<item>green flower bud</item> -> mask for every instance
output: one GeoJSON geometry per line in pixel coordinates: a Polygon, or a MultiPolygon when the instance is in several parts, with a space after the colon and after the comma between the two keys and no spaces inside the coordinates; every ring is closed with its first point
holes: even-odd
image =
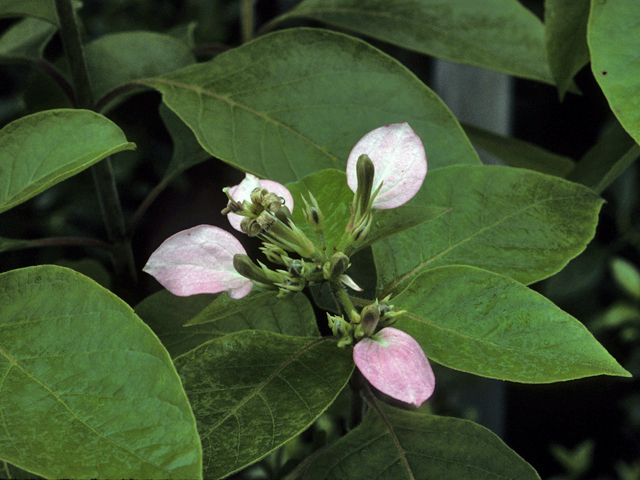
{"type": "Polygon", "coordinates": [[[234,267],[239,274],[266,287],[274,290],[278,288],[278,284],[282,283],[286,280],[285,276],[269,269],[263,264],[259,262],[260,266],[256,265],[247,255],[241,254],[235,254],[233,260],[234,267]]]}
{"type": "Polygon", "coordinates": [[[340,252],[336,252],[329,261],[324,264],[323,269],[323,274],[325,279],[331,281],[338,281],[340,277],[350,266],[349,259],[344,253],[340,252]]]}

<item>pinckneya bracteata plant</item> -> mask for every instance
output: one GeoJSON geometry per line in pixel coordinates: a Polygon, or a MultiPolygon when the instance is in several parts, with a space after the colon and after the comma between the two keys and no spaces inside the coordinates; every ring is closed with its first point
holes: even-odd
{"type": "MultiPolygon", "coordinates": [[[[545,0],[545,22],[516,0],[457,1],[303,0],[285,12],[281,0],[82,2],[71,0],[0,0],[0,473],[0,478],[264,479],[268,480],[539,479],[526,450],[513,451],[492,431],[464,417],[452,400],[460,386],[507,383],[547,384],[603,375],[630,376],[581,323],[528,285],[554,277],[594,239],[604,191],[639,157],[640,34],[638,0],[595,1],[545,0]],[[461,122],[419,76],[429,56],[557,86],[560,97],[575,91],[574,74],[590,62],[589,89],[607,97],[613,129],[604,133],[580,162],[461,122]],[[501,165],[483,165],[475,148],[494,154],[501,165]],[[189,202],[194,192],[210,195],[203,209],[189,202]]],[[[639,243],[630,181],[625,189],[618,244],[639,243]]],[[[600,127],[602,119],[580,132],[581,142],[600,127]]],[[[497,87],[501,105],[518,94],[497,87]]],[[[536,437],[524,425],[514,433],[521,438],[536,437]]]]}
{"type": "Polygon", "coordinates": [[[390,295],[381,301],[366,305],[359,314],[345,288],[362,291],[345,273],[350,266],[349,255],[361,248],[374,227],[375,209],[391,209],[401,206],[413,197],[421,187],[427,171],[427,160],[421,141],[407,123],[383,126],[364,136],[350,154],[347,166],[347,184],[355,192],[348,224],[339,242],[326,244],[324,215],[313,194],[308,192],[309,202],[303,199],[306,222],[315,234],[315,243],[297,227],[291,214],[293,198],[286,188],[276,182],[265,180],[261,181],[249,173],[241,184],[226,190],[230,203],[223,211],[234,228],[263,242],[262,250],[268,259],[283,268],[274,271],[259,261],[257,266],[248,256],[239,241],[231,234],[218,227],[203,225],[173,235],[154,252],[144,269],[173,294],[182,296],[227,291],[230,298],[238,299],[248,295],[254,284],[263,289],[277,291],[280,298],[300,291],[308,285],[328,283],[342,314],[338,316],[327,314],[329,328],[339,340],[337,346],[344,347],[357,342],[353,350],[353,358],[360,371],[377,389],[399,400],[420,406],[433,393],[435,382],[429,362],[418,343],[407,333],[389,326],[377,331],[377,326],[390,325],[402,311],[395,311],[389,303],[390,295]],[[302,258],[290,258],[290,253],[302,258]]]}

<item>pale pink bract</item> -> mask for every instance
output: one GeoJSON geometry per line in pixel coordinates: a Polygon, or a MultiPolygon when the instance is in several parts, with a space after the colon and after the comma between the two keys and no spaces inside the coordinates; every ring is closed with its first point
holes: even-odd
{"type": "Polygon", "coordinates": [[[381,330],[371,338],[366,338],[360,341],[355,345],[353,353],[354,361],[361,372],[373,386],[382,392],[401,401],[419,406],[432,395],[435,387],[435,378],[429,362],[422,349],[415,339],[403,331],[390,327],[381,330]]]}
{"type": "Polygon", "coordinates": [[[186,296],[204,293],[215,293],[227,291],[230,298],[238,299],[244,297],[252,290],[253,282],[237,273],[233,265],[234,254],[247,254],[238,240],[228,232],[215,226],[201,225],[177,233],[165,240],[151,256],[143,270],[151,275],[170,292],[179,296],[186,296]]]}
{"type": "MultiPolygon", "coordinates": [[[[247,173],[241,183],[235,186],[227,188],[227,191],[233,200],[241,203],[245,200],[249,201],[251,193],[255,188],[263,188],[283,198],[285,202],[284,205],[288,207],[290,211],[293,211],[293,198],[288,190],[281,184],[274,181],[261,179],[251,174],[247,173]]],[[[242,231],[240,225],[244,217],[231,213],[227,215],[230,225],[236,230],[242,231]]]]}
{"type": "Polygon", "coordinates": [[[381,189],[373,202],[373,208],[380,209],[388,209],[395,208],[407,202],[418,192],[424,181],[427,171],[427,161],[425,151],[421,140],[408,124],[404,122],[380,127],[368,133],[358,141],[349,155],[346,172],[348,184],[351,190],[355,192],[357,188],[356,164],[360,155],[367,154],[375,166],[373,191],[382,183],[381,189]]]}

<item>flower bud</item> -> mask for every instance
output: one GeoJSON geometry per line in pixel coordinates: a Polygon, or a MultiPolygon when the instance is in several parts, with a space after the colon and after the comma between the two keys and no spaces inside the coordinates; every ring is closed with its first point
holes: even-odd
{"type": "Polygon", "coordinates": [[[325,227],[323,215],[321,210],[315,198],[309,190],[309,195],[311,206],[303,197],[302,199],[305,205],[303,212],[307,221],[314,232],[318,233],[323,232],[325,227]]]}
{"type": "Polygon", "coordinates": [[[373,335],[380,319],[380,310],[379,305],[376,303],[366,306],[362,310],[360,314],[361,319],[360,323],[356,329],[355,335],[357,339],[373,335]]]}
{"type": "Polygon", "coordinates": [[[285,281],[286,277],[281,274],[268,269],[265,265],[261,264],[258,267],[247,255],[241,254],[235,254],[233,260],[233,265],[236,271],[241,275],[267,288],[276,290],[278,288],[276,285],[285,281]]]}
{"type": "Polygon", "coordinates": [[[329,262],[326,262],[323,268],[323,274],[325,279],[331,281],[337,281],[340,277],[348,268],[350,266],[349,259],[344,253],[340,252],[336,252],[331,258],[329,262]]]}

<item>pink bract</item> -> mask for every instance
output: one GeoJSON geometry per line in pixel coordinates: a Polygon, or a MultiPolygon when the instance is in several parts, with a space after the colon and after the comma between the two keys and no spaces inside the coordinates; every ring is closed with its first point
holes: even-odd
{"type": "MultiPolygon", "coordinates": [[[[239,185],[229,187],[227,191],[234,200],[241,203],[245,200],[249,201],[251,193],[255,188],[264,188],[283,198],[290,211],[293,211],[293,199],[288,189],[278,182],[260,179],[251,174],[247,173],[245,177],[239,185]]],[[[229,214],[227,216],[232,227],[238,231],[242,231],[240,227],[243,217],[239,215],[229,214]]]]}
{"type": "Polygon", "coordinates": [[[371,338],[365,338],[355,345],[353,353],[354,361],[361,372],[373,386],[382,392],[401,401],[419,406],[432,395],[435,385],[435,377],[428,361],[422,349],[415,339],[406,333],[390,326],[381,330],[371,338]]]}
{"type": "Polygon", "coordinates": [[[230,298],[238,299],[247,295],[254,286],[251,281],[237,273],[233,265],[234,254],[247,254],[238,240],[228,232],[215,226],[201,225],[177,233],[165,240],[151,256],[143,270],[157,279],[159,283],[172,293],[179,296],[186,296],[204,293],[215,293],[227,291],[230,298]]]}
{"type": "Polygon", "coordinates": [[[373,203],[373,208],[380,209],[388,209],[395,208],[409,201],[420,189],[427,173],[427,161],[425,151],[421,140],[408,124],[404,122],[380,127],[366,134],[355,146],[349,155],[346,172],[348,184],[352,191],[356,192],[357,184],[356,163],[360,155],[367,154],[375,166],[374,190],[382,183],[382,187],[373,203]]]}

